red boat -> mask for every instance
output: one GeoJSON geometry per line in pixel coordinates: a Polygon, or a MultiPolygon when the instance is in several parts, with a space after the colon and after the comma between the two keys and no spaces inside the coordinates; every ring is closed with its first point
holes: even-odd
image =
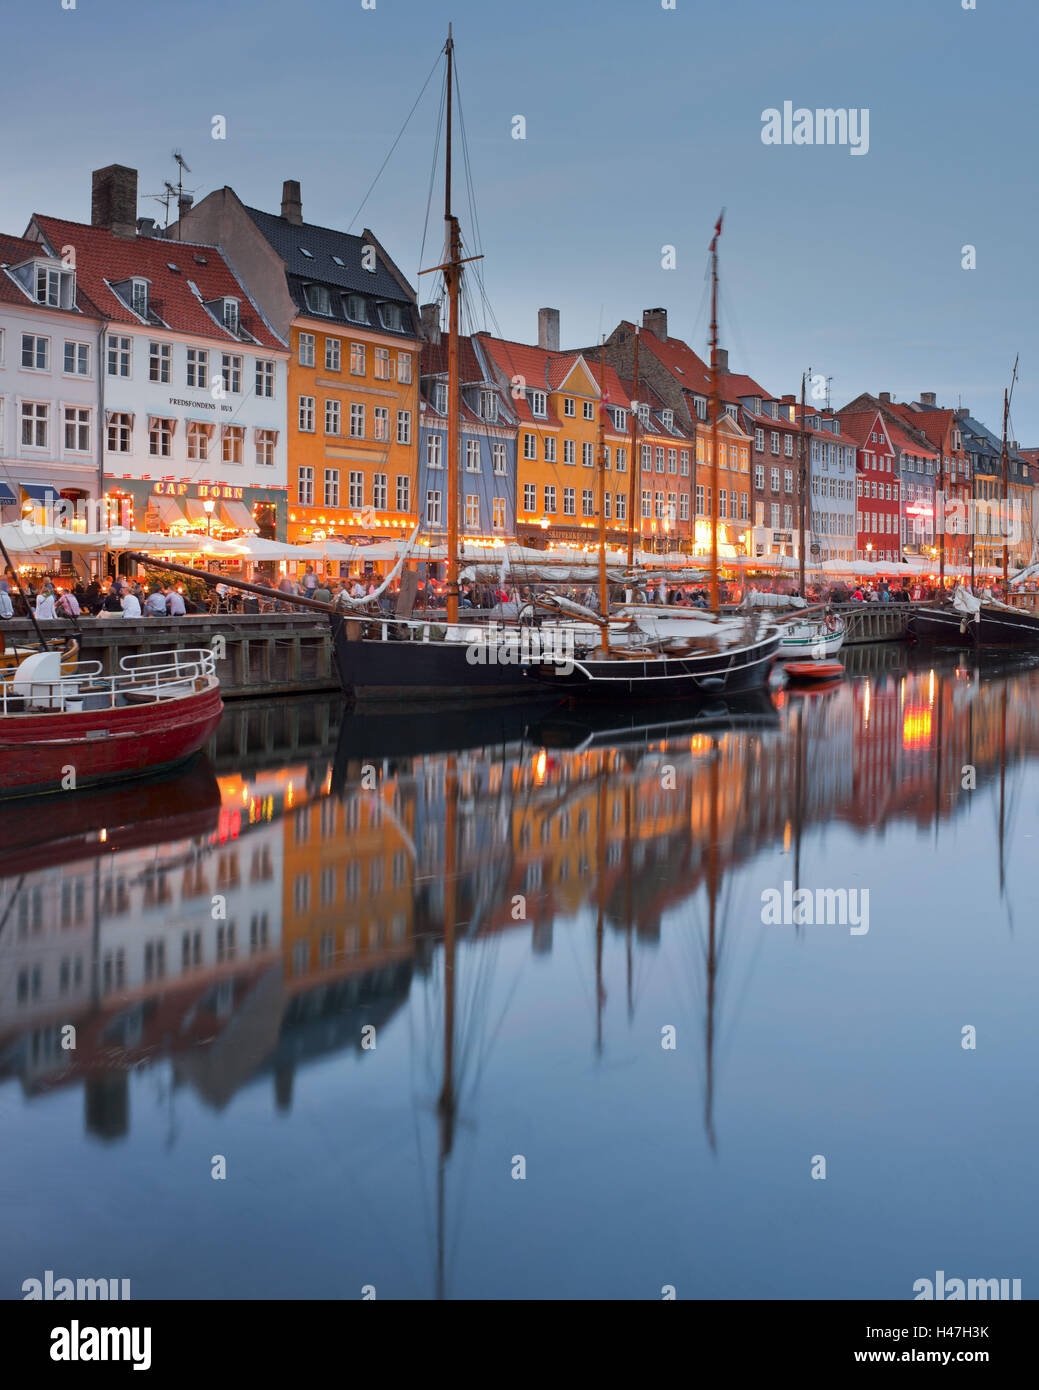
{"type": "Polygon", "coordinates": [[[819,661],[797,661],[784,663],[784,669],[788,677],[793,681],[832,681],[843,677],[844,669],[840,661],[817,660],[819,661]]]}
{"type": "Polygon", "coordinates": [[[180,765],[197,753],[216,729],[223,711],[213,652],[201,649],[157,652],[123,658],[117,675],[104,676],[99,662],[63,663],[59,652],[39,652],[28,657],[0,680],[0,798],[25,797],[79,789],[151,775],[180,765]]]}

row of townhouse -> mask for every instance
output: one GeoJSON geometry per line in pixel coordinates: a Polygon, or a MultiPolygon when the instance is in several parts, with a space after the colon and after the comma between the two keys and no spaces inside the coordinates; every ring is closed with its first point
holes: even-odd
{"type": "MultiPolygon", "coordinates": [[[[447,348],[439,304],[418,305],[413,289],[370,229],[355,236],[304,221],[299,183],[286,180],[278,214],[248,206],[228,187],[180,203],[178,220],[163,232],[137,213],[137,172],[114,164],[93,174],[90,225],[35,214],[22,236],[0,236],[0,520],[58,506],[81,527],[117,520],[138,530],[205,530],[226,538],[249,533],[296,542],[444,534],[448,508],[447,348]]],[[[718,354],[718,496],[713,495],[710,368],[686,342],[669,335],[666,309],[645,310],[640,328],[625,319],[598,346],[561,350],[558,310],[540,309],[536,342],[523,343],[479,331],[460,340],[459,513],[461,535],[482,542],[515,539],[532,546],[595,544],[602,510],[610,543],[623,544],[632,531],[644,548],[707,551],[715,517],[723,553],[795,557],[802,507],[809,560],[887,558],[936,553],[944,529],[947,559],[965,561],[974,540],[944,523],[948,503],[1001,495],[1000,441],[964,409],[940,408],[932,393],[906,404],[864,393],[836,412],[770,392],[718,354]]],[[[1014,560],[1030,558],[1035,460],[1014,445],[1010,452],[1010,492],[1025,518],[1014,560]]],[[[988,560],[1003,546],[999,536],[978,544],[978,557],[988,560]]]]}

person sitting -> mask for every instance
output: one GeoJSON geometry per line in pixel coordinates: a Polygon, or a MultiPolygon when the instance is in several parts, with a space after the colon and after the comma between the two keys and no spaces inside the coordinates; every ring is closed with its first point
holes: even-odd
{"type": "Polygon", "coordinates": [[[145,601],[144,608],[144,613],[150,616],[167,616],[167,602],[165,593],[160,586],[156,584],[151,589],[145,601]]]}
{"type": "Polygon", "coordinates": [[[183,596],[176,588],[171,585],[166,592],[166,610],[169,616],[184,616],[186,612],[186,606],[183,596]]]}
{"type": "Polygon", "coordinates": [[[140,618],[142,614],[140,601],[134,589],[128,588],[122,596],[121,605],[121,610],[124,618],[140,618]]]}
{"type": "Polygon", "coordinates": [[[40,619],[52,619],[56,617],[56,602],[54,589],[49,583],[45,583],[42,588],[36,600],[35,609],[35,618],[40,619]]]}
{"type": "Polygon", "coordinates": [[[56,613],[63,617],[74,618],[80,615],[81,609],[78,599],[73,591],[58,591],[56,602],[56,613]]]}
{"type": "Polygon", "coordinates": [[[310,591],[307,596],[315,601],[330,604],[332,600],[332,595],[323,578],[322,578],[318,585],[310,591]]]}

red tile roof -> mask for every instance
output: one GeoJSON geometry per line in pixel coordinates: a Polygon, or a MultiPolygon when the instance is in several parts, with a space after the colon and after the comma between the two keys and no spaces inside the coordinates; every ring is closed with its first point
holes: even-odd
{"type": "Polygon", "coordinates": [[[916,412],[908,403],[892,404],[890,408],[908,424],[925,434],[934,445],[943,446],[949,434],[949,429],[955,420],[955,412],[950,409],[924,409],[916,412]]]}
{"type": "MultiPolygon", "coordinates": [[[[448,373],[449,344],[447,335],[442,335],[440,342],[435,344],[424,340],[421,350],[420,376],[441,375],[448,373]]],[[[484,380],[483,372],[480,366],[470,337],[459,335],[459,363],[461,384],[466,385],[484,380]]]]}
{"type": "MultiPolygon", "coordinates": [[[[598,364],[591,361],[581,353],[572,351],[552,351],[535,346],[493,337],[485,333],[474,335],[494,365],[509,381],[518,376],[523,378],[527,389],[543,390],[553,392],[560,390],[580,359],[585,365],[598,386],[598,364]]],[[[537,424],[545,424],[544,417],[534,417],[525,396],[513,399],[512,405],[521,421],[537,424]]],[[[607,386],[614,404],[621,403],[627,408],[631,397],[620,400],[620,383],[612,368],[607,368],[607,386]]]]}
{"type": "Polygon", "coordinates": [[[850,412],[838,412],[842,432],[855,442],[857,446],[863,446],[869,443],[869,435],[876,427],[876,423],[880,415],[879,410],[871,409],[870,410],[850,412]]]}
{"type": "MultiPolygon", "coordinates": [[[[640,330],[640,351],[648,351],[670,372],[683,387],[697,394],[710,395],[711,385],[709,369],[702,359],[682,340],[671,337],[662,340],[650,330],[640,330]]],[[[625,320],[620,326],[633,332],[636,326],[625,320]]]]}
{"type": "Polygon", "coordinates": [[[117,236],[109,230],[34,214],[33,224],[41,231],[52,251],[60,256],[63,246],[75,247],[77,285],[113,322],[140,325],[142,320],[129,309],[110,286],[137,276],[150,281],[149,300],[154,311],[171,329],[228,344],[247,346],[216,321],[189,286],[192,281],[197,287],[202,300],[211,301],[227,296],[241,300],[240,319],[242,327],[266,348],[286,348],[264,322],[248,294],[217,247],[158,238],[117,236]],[[180,268],[175,272],[168,267],[171,263],[180,268]]]}
{"type": "MultiPolygon", "coordinates": [[[[36,241],[26,238],[0,234],[0,266],[17,266],[44,253],[44,248],[36,241]]],[[[57,309],[52,307],[38,304],[6,273],[0,272],[0,301],[35,308],[47,313],[67,313],[75,311],[57,309]]],[[[78,289],[77,306],[80,312],[89,316],[99,316],[96,307],[83,290],[78,289]]]]}

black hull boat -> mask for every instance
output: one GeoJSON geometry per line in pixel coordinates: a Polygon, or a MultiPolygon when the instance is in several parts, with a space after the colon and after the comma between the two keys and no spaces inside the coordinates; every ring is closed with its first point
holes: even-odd
{"type": "Polygon", "coordinates": [[[745,645],[676,656],[654,655],[575,656],[568,660],[515,659],[517,650],[496,651],[493,644],[441,640],[422,632],[421,628],[375,622],[379,635],[363,635],[363,624],[336,616],[332,617],[334,664],[344,692],[351,700],[407,703],[452,700],[565,697],[623,703],[644,699],[699,699],[763,689],[782,634],[773,628],[745,645]],[[508,663],[496,658],[508,654],[508,663]]]}
{"type": "Polygon", "coordinates": [[[939,645],[962,647],[966,645],[991,646],[1039,646],[1039,618],[1012,608],[982,603],[976,617],[950,606],[916,609],[909,621],[909,629],[918,640],[939,645]]]}

